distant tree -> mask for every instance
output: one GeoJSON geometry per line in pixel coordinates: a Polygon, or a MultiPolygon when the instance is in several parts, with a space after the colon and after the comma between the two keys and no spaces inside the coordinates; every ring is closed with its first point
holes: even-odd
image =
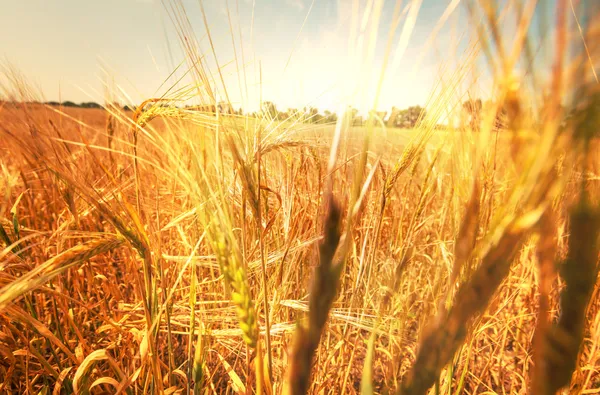
{"type": "Polygon", "coordinates": [[[298,123],[302,123],[306,122],[307,116],[302,108],[299,109],[295,108],[288,108],[288,110],[287,111],[293,121],[298,123]]]}
{"type": "Polygon", "coordinates": [[[59,106],[60,104],[59,102],[55,101],[51,101],[44,103],[50,106],[59,106]]]}
{"type": "Polygon", "coordinates": [[[289,119],[289,115],[288,112],[281,111],[277,113],[277,119],[280,121],[285,121],[289,119]]]}
{"type": "Polygon", "coordinates": [[[412,106],[407,109],[396,111],[394,122],[394,126],[401,128],[414,128],[420,120],[424,118],[426,114],[425,109],[419,106],[412,106]]]}
{"type": "Polygon", "coordinates": [[[304,121],[310,123],[318,123],[320,122],[322,117],[319,113],[319,111],[317,108],[310,106],[304,108],[304,121]]]}
{"type": "Polygon", "coordinates": [[[185,106],[185,108],[191,110],[189,111],[194,111],[208,113],[215,113],[216,111],[216,106],[214,105],[206,104],[202,104],[200,105],[189,105],[185,106]]]}
{"type": "Polygon", "coordinates": [[[80,104],[81,109],[82,108],[92,108],[99,109],[103,107],[99,104],[94,102],[84,102],[80,104]]]}
{"type": "Polygon", "coordinates": [[[216,113],[216,107],[213,103],[213,105],[204,104],[206,105],[202,105],[196,106],[194,108],[195,111],[209,113],[216,113]]]}
{"type": "Polygon", "coordinates": [[[337,114],[327,110],[325,110],[324,113],[324,120],[323,118],[324,123],[333,123],[337,122],[337,114]]]}
{"type": "Polygon", "coordinates": [[[278,110],[277,110],[276,106],[273,102],[267,101],[262,104],[262,108],[261,109],[262,113],[269,117],[269,119],[277,119],[278,110]]]}
{"type": "Polygon", "coordinates": [[[62,103],[62,106],[67,107],[80,107],[77,104],[71,101],[66,101],[62,103]]]}

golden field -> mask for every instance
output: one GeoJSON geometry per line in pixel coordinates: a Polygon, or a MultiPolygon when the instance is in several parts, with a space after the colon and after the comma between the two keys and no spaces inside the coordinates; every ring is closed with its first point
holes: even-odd
{"type": "MultiPolygon", "coordinates": [[[[0,393],[57,394],[145,393],[344,394],[511,394],[600,393],[600,296],[598,292],[600,213],[600,148],[598,144],[598,84],[585,68],[598,52],[598,41],[588,40],[588,57],[571,67],[559,46],[545,96],[531,99],[506,81],[521,76],[509,57],[497,75],[499,98],[493,112],[505,107],[507,123],[500,131],[492,127],[495,113],[484,112],[480,131],[464,127],[438,130],[435,117],[422,119],[413,130],[381,128],[372,116],[364,127],[351,126],[344,116],[328,126],[177,109],[169,99],[152,101],[131,113],[107,104],[106,109],[74,109],[26,103],[31,91],[16,77],[1,92],[18,100],[0,103],[0,386],[0,393]],[[579,82],[574,96],[566,93],[576,70],[579,82]]],[[[557,26],[557,36],[568,35],[557,26]]],[[[590,39],[599,34],[590,28],[590,39]]]]}

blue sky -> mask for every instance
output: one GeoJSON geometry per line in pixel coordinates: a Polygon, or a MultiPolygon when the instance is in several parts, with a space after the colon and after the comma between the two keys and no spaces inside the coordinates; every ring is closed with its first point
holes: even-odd
{"type": "MultiPolygon", "coordinates": [[[[364,39],[368,40],[375,16],[380,15],[375,36],[377,40],[371,60],[368,49],[352,54],[360,35],[360,20],[367,13],[366,0],[213,0],[203,0],[209,28],[233,106],[256,110],[261,94],[258,70],[262,66],[262,98],[275,102],[281,109],[314,105],[321,109],[337,110],[349,102],[362,110],[372,108],[396,1],[374,0],[375,8],[381,3],[381,13],[373,11],[367,21],[364,39]],[[228,8],[234,27],[234,37],[238,61],[236,65],[228,16],[228,8]],[[246,64],[241,64],[242,47],[246,64]],[[358,12],[352,13],[356,3],[358,12]]],[[[0,36],[5,38],[0,45],[0,57],[14,65],[42,91],[47,100],[103,101],[106,73],[136,103],[164,92],[156,89],[185,58],[169,10],[171,0],[57,0],[0,0],[3,21],[0,25],[0,36]]],[[[419,8],[415,26],[403,56],[394,63],[405,19],[400,23],[392,42],[390,66],[376,107],[387,110],[393,105],[401,107],[417,104],[424,105],[440,77],[440,67],[452,60],[459,61],[468,43],[470,30],[464,7],[460,4],[447,20],[429,47],[425,45],[451,0],[423,0],[419,8]]],[[[198,0],[181,0],[200,46],[200,52],[207,56],[209,69],[215,76],[217,68],[211,52],[198,0]]],[[[408,14],[410,1],[403,1],[401,10],[408,14]]]]}

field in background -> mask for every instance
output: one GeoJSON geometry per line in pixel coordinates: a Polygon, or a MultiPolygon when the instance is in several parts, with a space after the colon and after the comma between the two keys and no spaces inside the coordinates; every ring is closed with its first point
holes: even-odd
{"type": "MultiPolygon", "coordinates": [[[[3,253],[0,285],[5,286],[50,258],[81,245],[108,240],[115,244],[75,264],[43,270],[48,281],[0,313],[3,389],[12,393],[40,389],[92,385],[94,392],[122,384],[148,392],[148,379],[141,379],[156,359],[164,390],[180,392],[192,385],[195,333],[202,333],[203,375],[208,392],[238,392],[255,386],[255,354],[246,348],[236,317],[236,308],[225,295],[217,256],[205,240],[208,223],[202,214],[215,198],[229,210],[232,232],[236,235],[258,314],[259,328],[266,327],[262,300],[267,293],[269,303],[274,392],[280,392],[295,323],[307,309],[307,296],[318,255],[316,247],[323,227],[322,200],[332,128],[276,133],[265,139],[262,157],[262,211],[266,289],[261,279],[260,238],[241,171],[229,149],[216,142],[235,132],[218,125],[201,115],[190,121],[155,119],[138,138],[138,193],[136,188],[130,115],[108,127],[115,118],[102,110],[75,110],[60,116],[54,110],[4,107],[0,115],[6,139],[2,139],[4,214],[13,205],[22,243],[20,253],[3,253]],[[115,225],[134,232],[139,223],[151,249],[151,268],[146,267],[139,251],[116,238],[115,225]],[[149,345],[143,301],[149,296],[160,313],[154,345],[149,345]],[[205,177],[211,180],[216,195],[204,194],[196,189],[205,177]],[[113,152],[106,152],[111,127],[113,152]]],[[[311,392],[358,392],[365,364],[372,364],[374,389],[378,392],[396,386],[415,359],[419,333],[438,312],[453,270],[453,252],[473,174],[468,152],[475,144],[475,134],[442,133],[431,139],[425,151],[409,139],[422,131],[391,131],[387,141],[372,139],[381,159],[366,166],[373,175],[358,216],[352,245],[324,337],[317,353],[311,392]],[[372,361],[366,362],[367,342],[373,330],[378,335],[372,361]],[[391,172],[399,174],[390,186],[391,172]]],[[[507,279],[483,315],[477,318],[464,346],[439,377],[442,393],[523,393],[532,374],[531,352],[537,305],[536,238],[529,238],[517,255],[507,279]]],[[[478,239],[485,235],[516,177],[508,150],[488,150],[505,153],[495,158],[481,185],[478,239]]],[[[596,317],[586,335],[581,360],[572,384],[591,393],[600,385],[597,345],[600,323],[596,317]]],[[[360,150],[361,129],[342,142],[335,174],[334,194],[347,206],[352,175],[360,150]]],[[[565,255],[567,193],[556,205],[558,256],[565,255]]],[[[10,217],[5,217],[4,227],[14,241],[10,217]]],[[[589,312],[592,319],[599,305],[596,297],[589,312]]],[[[246,130],[248,142],[250,148],[255,130],[246,130]]]]}

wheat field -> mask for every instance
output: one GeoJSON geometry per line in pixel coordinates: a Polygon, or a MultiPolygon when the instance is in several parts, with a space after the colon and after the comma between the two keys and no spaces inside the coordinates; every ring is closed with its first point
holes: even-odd
{"type": "MultiPolygon", "coordinates": [[[[600,394],[600,296],[598,292],[600,213],[600,97],[595,72],[600,54],[600,14],[595,6],[560,0],[551,7],[554,28],[552,62],[546,73],[518,62],[529,59],[528,29],[535,1],[515,1],[506,6],[516,8],[520,29],[514,37],[498,36],[498,22],[491,16],[504,2],[466,1],[469,12],[483,16],[473,28],[479,52],[488,55],[497,99],[482,114],[478,131],[464,125],[438,127],[440,113],[460,107],[459,85],[446,81],[430,100],[427,114],[412,130],[386,128],[373,112],[364,126],[355,126],[343,115],[334,124],[316,125],[295,119],[277,120],[266,114],[245,115],[219,114],[178,106],[178,93],[148,100],[129,112],[107,101],[103,109],[77,109],[36,103],[38,93],[16,69],[2,68],[0,122],[0,394],[223,394],[380,394],[600,394]],[[587,25],[572,25],[575,9],[589,13],[587,25]],[[494,119],[502,111],[505,122],[497,129],[494,119]],[[537,96],[522,87],[528,83],[537,89],[537,96]]],[[[474,65],[463,63],[451,78],[464,79],[474,65]]],[[[193,71],[200,81],[208,72],[194,60],[193,71]]],[[[199,84],[185,91],[195,94],[199,84]]],[[[190,50],[192,61],[201,55],[190,50]]]]}

